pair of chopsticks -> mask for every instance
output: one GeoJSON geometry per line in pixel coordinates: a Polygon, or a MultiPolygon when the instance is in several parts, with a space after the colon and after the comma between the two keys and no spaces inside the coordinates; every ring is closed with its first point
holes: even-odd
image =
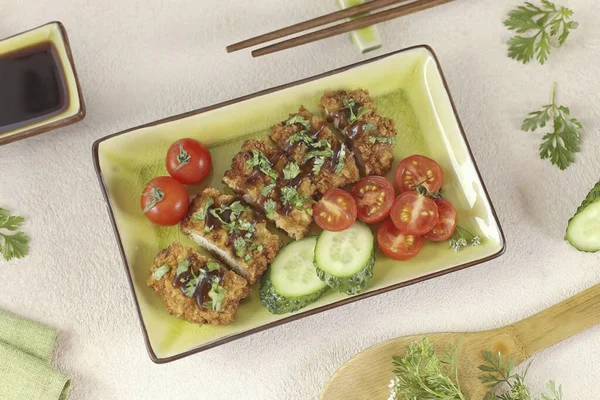
{"type": "Polygon", "coordinates": [[[398,3],[408,3],[402,5],[336,25],[289,39],[252,51],[252,56],[257,57],[302,45],[348,32],[424,10],[449,2],[454,0],[373,0],[351,8],[342,10],[309,20],[264,34],[227,46],[227,53],[258,45],[290,35],[352,17],[357,17],[362,14],[398,3]]]}

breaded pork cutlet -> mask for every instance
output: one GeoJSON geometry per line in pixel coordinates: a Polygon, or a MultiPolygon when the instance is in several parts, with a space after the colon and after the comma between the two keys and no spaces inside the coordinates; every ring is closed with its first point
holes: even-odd
{"type": "Polygon", "coordinates": [[[332,188],[342,187],[355,182],[361,177],[355,161],[353,152],[348,149],[345,143],[331,131],[324,120],[312,114],[302,106],[298,113],[289,114],[289,118],[271,129],[270,137],[280,149],[284,150],[296,164],[295,172],[300,176],[308,175],[316,185],[317,191],[321,194],[332,188]]]}
{"type": "Polygon", "coordinates": [[[350,92],[342,91],[326,92],[321,99],[321,106],[324,110],[328,120],[346,136],[348,145],[355,154],[356,161],[363,175],[383,175],[391,169],[393,158],[392,150],[396,132],[393,121],[378,114],[375,108],[374,101],[364,89],[357,89],[350,92]]]}
{"type": "Polygon", "coordinates": [[[259,279],[278,252],[281,246],[281,242],[278,236],[268,231],[263,217],[255,212],[247,205],[234,196],[223,194],[215,188],[207,188],[194,198],[190,206],[187,216],[180,225],[183,232],[202,247],[212,251],[232,269],[253,284],[259,279]]]}
{"type": "Polygon", "coordinates": [[[305,235],[312,220],[313,197],[316,192],[316,187],[308,176],[289,179],[293,175],[294,165],[284,152],[271,146],[266,141],[248,140],[242,146],[242,151],[233,157],[231,170],[226,171],[223,182],[235,191],[248,203],[264,212],[267,218],[274,221],[277,227],[283,230],[295,239],[301,239],[305,235]]]}
{"type": "Polygon", "coordinates": [[[192,249],[175,242],[156,256],[152,264],[147,284],[162,298],[169,313],[190,322],[200,324],[225,325],[233,321],[240,301],[249,295],[249,290],[246,280],[232,271],[228,270],[215,260],[205,256],[192,249]]]}

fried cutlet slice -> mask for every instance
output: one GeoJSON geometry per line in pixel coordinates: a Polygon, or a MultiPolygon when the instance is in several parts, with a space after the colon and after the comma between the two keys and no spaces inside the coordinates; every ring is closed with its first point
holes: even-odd
{"type": "Polygon", "coordinates": [[[321,99],[321,106],[327,115],[328,120],[345,135],[349,147],[354,153],[357,164],[362,174],[367,175],[383,175],[390,170],[393,162],[393,155],[392,150],[397,131],[392,120],[382,116],[375,110],[373,99],[369,96],[368,92],[362,89],[357,89],[350,92],[341,90],[333,92],[326,92],[321,99]]]}
{"type": "Polygon", "coordinates": [[[312,114],[302,106],[298,112],[290,114],[288,119],[271,128],[270,137],[280,149],[284,150],[299,167],[301,173],[308,174],[316,186],[318,192],[322,194],[333,188],[342,187],[355,182],[361,177],[352,152],[343,141],[331,131],[324,120],[312,114]]]}
{"type": "Polygon", "coordinates": [[[226,171],[223,182],[235,191],[249,204],[261,210],[269,220],[273,220],[277,227],[284,230],[290,236],[296,239],[301,239],[305,235],[312,220],[312,207],[314,203],[313,197],[316,192],[316,187],[308,176],[296,176],[293,181],[286,179],[285,171],[291,163],[284,152],[271,146],[266,141],[248,140],[242,146],[242,151],[233,157],[231,169],[226,171]]]}
{"type": "Polygon", "coordinates": [[[263,216],[257,213],[234,196],[221,193],[218,189],[208,187],[193,199],[186,217],[180,225],[182,231],[202,247],[213,252],[233,270],[253,284],[259,279],[278,252],[281,246],[281,242],[278,236],[268,231],[263,216]]]}
{"type": "Polygon", "coordinates": [[[163,300],[167,310],[170,314],[190,322],[200,324],[225,325],[233,321],[240,301],[249,295],[249,289],[246,280],[232,271],[228,270],[215,260],[205,256],[190,248],[175,242],[156,256],[150,269],[150,274],[147,283],[163,300]]]}

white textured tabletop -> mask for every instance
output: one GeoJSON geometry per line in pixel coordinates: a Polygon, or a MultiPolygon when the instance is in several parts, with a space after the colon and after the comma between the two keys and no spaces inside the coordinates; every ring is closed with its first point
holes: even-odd
{"type": "MultiPolygon", "coordinates": [[[[380,25],[385,48],[367,55],[358,54],[346,35],[254,60],[247,51],[227,54],[224,46],[249,36],[336,10],[334,0],[281,1],[177,0],[0,0],[0,38],[55,20],[63,21],[68,31],[87,106],[87,118],[77,125],[0,147],[0,205],[27,217],[25,229],[32,238],[30,255],[12,263],[0,262],[0,308],[57,327],[60,332],[55,361],[59,368],[73,375],[72,399],[314,399],[333,372],[356,352],[389,338],[425,332],[478,330],[502,326],[541,310],[600,281],[599,255],[580,253],[562,241],[567,220],[600,175],[600,76],[597,71],[600,60],[600,3],[587,0],[567,0],[581,26],[561,49],[554,50],[545,66],[534,63],[525,66],[506,57],[506,40],[511,36],[501,23],[509,9],[522,1],[462,0],[380,25]],[[293,322],[166,365],[154,365],[147,356],[137,316],[91,159],[91,145],[95,139],[130,127],[320,73],[383,53],[422,43],[430,44],[438,55],[476,159],[508,239],[504,256],[485,264],[293,322]],[[560,103],[568,105],[585,126],[581,153],[576,156],[576,163],[564,172],[536,156],[541,135],[519,131],[523,115],[547,102],[553,79],[558,82],[560,103]]],[[[536,356],[528,378],[536,391],[552,378],[563,384],[567,400],[598,398],[600,387],[600,330],[598,326],[536,356]]]]}

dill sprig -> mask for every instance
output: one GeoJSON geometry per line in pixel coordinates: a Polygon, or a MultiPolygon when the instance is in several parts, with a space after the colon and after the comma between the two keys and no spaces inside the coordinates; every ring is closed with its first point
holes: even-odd
{"type": "Polygon", "coordinates": [[[422,339],[408,346],[404,357],[394,356],[393,361],[395,378],[390,384],[390,395],[389,400],[413,399],[432,400],[468,400],[462,392],[458,380],[458,351],[456,346],[449,352],[440,357],[436,355],[432,343],[426,338],[422,339]]]}

